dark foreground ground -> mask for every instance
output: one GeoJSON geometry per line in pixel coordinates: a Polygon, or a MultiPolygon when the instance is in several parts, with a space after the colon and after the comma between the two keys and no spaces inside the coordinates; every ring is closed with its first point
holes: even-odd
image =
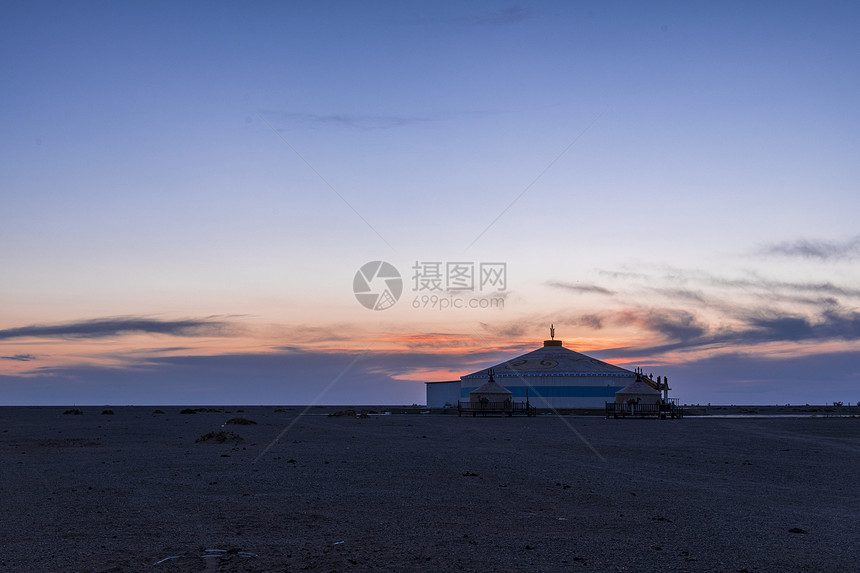
{"type": "Polygon", "coordinates": [[[103,408],[83,407],[83,415],[63,415],[64,408],[0,408],[0,512],[0,571],[675,571],[857,571],[860,566],[860,418],[625,420],[544,416],[536,418],[464,418],[422,415],[372,415],[367,419],[325,416],[322,410],[278,409],[271,407],[220,408],[221,412],[179,413],[182,407],[112,408],[114,415],[101,415],[103,408]],[[224,429],[242,436],[242,442],[194,442],[207,433],[224,429]],[[237,415],[258,422],[254,425],[221,425],[237,415]]]}

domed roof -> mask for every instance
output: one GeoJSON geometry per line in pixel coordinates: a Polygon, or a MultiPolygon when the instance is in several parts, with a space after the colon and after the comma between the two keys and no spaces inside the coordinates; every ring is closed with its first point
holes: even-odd
{"type": "Polygon", "coordinates": [[[649,395],[660,396],[660,392],[655,389],[642,378],[638,378],[624,388],[616,392],[616,396],[621,395],[649,395]]]}
{"type": "Polygon", "coordinates": [[[492,377],[490,380],[481,386],[470,392],[470,394],[487,394],[491,395],[494,394],[510,396],[513,395],[511,391],[498,384],[492,377]]]}
{"type": "MultiPolygon", "coordinates": [[[[545,342],[543,347],[536,350],[491,367],[495,372],[495,378],[512,378],[542,376],[597,376],[634,377],[635,373],[563,347],[560,341],[552,340],[545,342]]],[[[462,377],[463,380],[487,377],[489,367],[462,377]]]]}

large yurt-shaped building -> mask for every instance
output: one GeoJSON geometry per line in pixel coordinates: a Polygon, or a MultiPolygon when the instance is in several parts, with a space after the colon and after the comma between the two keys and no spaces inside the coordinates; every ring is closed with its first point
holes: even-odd
{"type": "Polygon", "coordinates": [[[493,369],[495,380],[511,393],[513,400],[528,400],[532,406],[539,408],[604,408],[606,401],[615,402],[617,392],[634,382],[637,376],[635,372],[587,356],[564,347],[561,340],[556,340],[545,340],[543,347],[496,365],[461,377],[460,382],[460,400],[469,400],[472,392],[487,382],[489,369],[493,369]]]}

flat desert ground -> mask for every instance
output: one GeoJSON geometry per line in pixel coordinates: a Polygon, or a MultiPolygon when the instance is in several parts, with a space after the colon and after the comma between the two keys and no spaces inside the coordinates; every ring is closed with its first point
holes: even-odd
{"type": "Polygon", "coordinates": [[[114,415],[102,415],[103,407],[87,406],[81,415],[64,415],[64,407],[0,407],[0,442],[3,524],[0,533],[0,571],[658,571],[860,571],[860,418],[686,418],[682,420],[609,420],[585,417],[477,418],[442,415],[371,415],[367,418],[325,416],[330,409],[270,406],[216,407],[219,411],[179,414],[184,407],[110,407],[114,415]],[[205,434],[224,430],[240,435],[243,441],[195,441],[205,434]],[[252,425],[225,424],[235,416],[258,422],[252,425]]]}

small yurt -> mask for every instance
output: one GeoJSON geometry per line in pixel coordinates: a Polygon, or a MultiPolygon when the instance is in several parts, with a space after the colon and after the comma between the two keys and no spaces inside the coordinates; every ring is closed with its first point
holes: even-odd
{"type": "Polygon", "coordinates": [[[489,376],[489,380],[484,384],[469,393],[470,404],[483,403],[485,404],[511,402],[512,398],[512,392],[497,383],[494,379],[494,372],[491,368],[488,372],[489,376]]]}
{"type": "Polygon", "coordinates": [[[625,404],[634,403],[640,405],[652,405],[661,403],[661,396],[660,392],[647,383],[639,375],[632,383],[615,393],[615,402],[618,404],[625,404]]]}

